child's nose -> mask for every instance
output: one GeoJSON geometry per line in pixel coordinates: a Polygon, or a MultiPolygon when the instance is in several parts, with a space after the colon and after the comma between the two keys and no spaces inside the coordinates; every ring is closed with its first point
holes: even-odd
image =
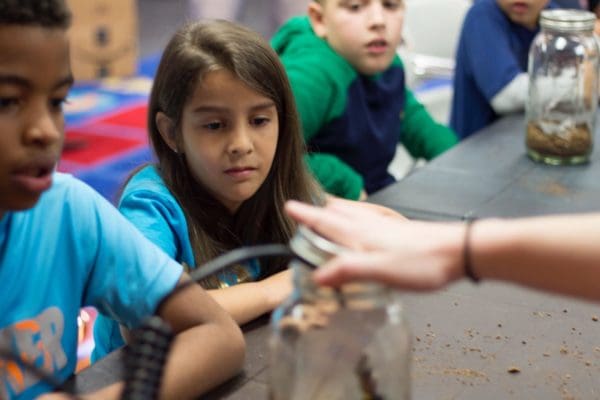
{"type": "Polygon", "coordinates": [[[243,155],[252,152],[253,144],[250,136],[251,134],[250,130],[246,127],[239,127],[232,131],[231,136],[228,147],[228,153],[235,155],[243,155]]]}
{"type": "Polygon", "coordinates": [[[25,139],[28,144],[34,144],[40,146],[49,146],[59,141],[63,135],[62,128],[59,123],[58,119],[53,116],[49,110],[44,110],[46,111],[33,112],[30,121],[25,130],[25,139]]]}
{"type": "Polygon", "coordinates": [[[371,27],[382,27],[385,23],[384,11],[384,7],[382,3],[374,0],[371,4],[369,15],[369,23],[371,27]]]}

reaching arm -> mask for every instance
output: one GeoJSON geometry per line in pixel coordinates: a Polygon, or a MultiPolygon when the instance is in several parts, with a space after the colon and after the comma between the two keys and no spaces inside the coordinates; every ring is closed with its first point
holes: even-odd
{"type": "MultiPolygon", "coordinates": [[[[437,223],[408,221],[385,216],[380,213],[331,200],[325,209],[289,202],[286,209],[292,217],[323,235],[354,250],[334,259],[315,274],[315,279],[323,284],[337,285],[354,280],[373,280],[401,288],[420,290],[438,289],[464,276],[464,255],[465,225],[460,223],[437,223]]],[[[600,248],[595,241],[600,235],[600,213],[587,215],[555,216],[509,220],[482,220],[473,225],[471,234],[470,255],[475,274],[483,279],[496,279],[554,292],[596,300],[600,300],[600,248]]]]}

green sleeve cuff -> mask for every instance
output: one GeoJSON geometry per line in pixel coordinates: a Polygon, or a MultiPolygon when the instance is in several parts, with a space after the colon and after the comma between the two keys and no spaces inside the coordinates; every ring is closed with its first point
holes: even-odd
{"type": "Polygon", "coordinates": [[[358,200],[364,187],[364,181],[360,174],[338,158],[330,154],[322,153],[311,153],[304,156],[310,170],[326,192],[335,196],[353,200],[358,200]]]}
{"type": "Polygon", "coordinates": [[[450,128],[435,121],[431,116],[423,105],[418,101],[410,90],[406,89],[406,100],[404,112],[402,116],[403,120],[402,142],[411,155],[416,158],[424,158],[429,160],[437,156],[455,145],[458,141],[457,136],[450,128]]]}

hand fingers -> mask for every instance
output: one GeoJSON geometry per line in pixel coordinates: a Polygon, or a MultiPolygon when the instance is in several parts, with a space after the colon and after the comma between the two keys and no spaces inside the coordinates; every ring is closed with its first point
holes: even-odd
{"type": "Polygon", "coordinates": [[[415,269],[408,266],[404,267],[395,262],[395,257],[389,253],[379,252],[352,252],[338,256],[315,271],[313,278],[317,284],[336,287],[349,282],[364,281],[376,282],[399,289],[419,291],[438,289],[447,284],[447,280],[434,269],[426,268],[415,269]]]}
{"type": "Polygon", "coordinates": [[[349,252],[335,258],[317,269],[313,275],[315,280],[318,284],[330,286],[338,286],[349,282],[360,281],[376,281],[384,284],[396,286],[398,283],[393,275],[395,271],[381,267],[383,261],[381,253],[349,252]]]}
{"type": "Polygon", "coordinates": [[[288,201],[285,206],[286,212],[295,220],[307,226],[319,234],[333,241],[346,246],[350,245],[352,235],[348,232],[349,227],[348,224],[352,222],[346,217],[334,211],[301,203],[296,201],[288,201]]]}

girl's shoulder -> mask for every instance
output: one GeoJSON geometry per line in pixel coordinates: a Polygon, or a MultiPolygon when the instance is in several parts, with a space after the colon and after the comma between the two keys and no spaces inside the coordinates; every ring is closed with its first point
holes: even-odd
{"type": "Polygon", "coordinates": [[[122,197],[125,197],[131,193],[135,192],[144,191],[154,192],[158,194],[166,194],[171,195],[170,191],[157,169],[155,165],[147,165],[132,175],[130,179],[127,183],[124,188],[122,197]]]}

